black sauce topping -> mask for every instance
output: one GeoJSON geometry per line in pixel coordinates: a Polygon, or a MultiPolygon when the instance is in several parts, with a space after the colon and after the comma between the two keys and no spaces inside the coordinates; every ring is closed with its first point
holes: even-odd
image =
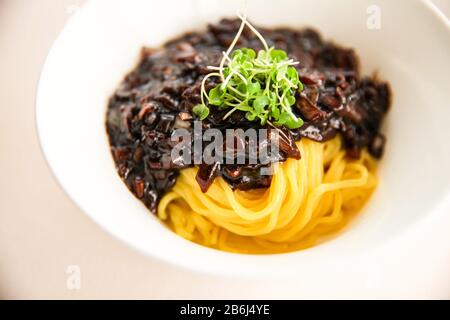
{"type": "MultiPolygon", "coordinates": [[[[221,52],[227,49],[236,34],[240,21],[224,19],[217,24],[208,26],[208,31],[189,33],[167,43],[160,49],[143,49],[141,60],[135,70],[129,73],[109,101],[106,123],[113,157],[119,174],[129,188],[154,213],[160,198],[175,184],[179,170],[190,165],[171,159],[171,152],[176,142],[171,141],[171,135],[176,127],[191,130],[196,117],[192,112],[192,108],[199,103],[201,82],[205,74],[209,73],[207,65],[218,65],[222,57],[221,52]]],[[[294,142],[304,137],[317,141],[325,141],[341,133],[348,157],[358,158],[362,149],[366,147],[376,159],[382,156],[385,138],[379,131],[383,119],[390,105],[390,90],[388,84],[369,77],[360,77],[358,70],[358,59],[353,50],[342,48],[332,43],[323,41],[320,35],[312,29],[294,30],[283,28],[269,30],[260,28],[261,32],[269,45],[286,51],[290,57],[300,62],[297,67],[304,89],[297,97],[293,111],[305,121],[304,126],[294,130],[268,127],[268,140],[273,130],[281,130],[277,161],[284,161],[289,157],[300,159],[300,154],[294,142]]],[[[259,174],[262,164],[231,165],[216,163],[200,165],[197,180],[202,190],[206,191],[216,176],[221,176],[235,189],[245,190],[270,186],[271,176],[259,174]]],[[[211,105],[211,113],[203,122],[203,129],[216,128],[220,130],[258,128],[254,122],[248,122],[239,110],[224,120],[225,111],[211,105]]],[[[248,47],[257,50],[261,49],[260,41],[246,28],[236,47],[248,47]]],[[[206,83],[207,90],[216,85],[213,78],[206,83]]],[[[231,145],[249,144],[245,141],[235,141],[231,145]]],[[[230,148],[230,144],[224,143],[224,149],[230,148]]],[[[246,154],[246,164],[250,155],[246,154]]]]}

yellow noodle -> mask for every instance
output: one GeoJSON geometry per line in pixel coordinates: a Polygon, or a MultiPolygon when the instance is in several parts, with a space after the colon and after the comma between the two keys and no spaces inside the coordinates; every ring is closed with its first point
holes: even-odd
{"type": "Polygon", "coordinates": [[[233,191],[223,179],[217,178],[206,193],[202,193],[195,179],[197,168],[182,169],[175,187],[162,198],[158,207],[158,215],[173,231],[191,241],[210,247],[231,252],[250,253],[271,253],[286,252],[308,248],[322,241],[328,236],[340,230],[348,221],[366,203],[377,184],[376,169],[376,161],[364,150],[359,160],[352,160],[346,157],[339,137],[323,143],[303,139],[297,143],[302,156],[300,160],[291,159],[275,165],[270,188],[245,191],[233,191]]]}

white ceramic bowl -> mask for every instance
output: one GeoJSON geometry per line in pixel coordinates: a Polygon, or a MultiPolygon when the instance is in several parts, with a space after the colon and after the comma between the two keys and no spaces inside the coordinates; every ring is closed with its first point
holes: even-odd
{"type": "MultiPolygon", "coordinates": [[[[131,194],[117,175],[110,152],[105,131],[105,113],[107,100],[126,73],[135,66],[142,46],[158,46],[172,37],[189,30],[200,29],[224,16],[233,16],[237,9],[242,9],[242,1],[193,0],[189,1],[114,1],[90,1],[70,19],[51,50],[42,72],[37,95],[37,123],[43,150],[58,180],[69,195],[91,218],[112,234],[145,254],[202,272],[239,275],[297,275],[316,288],[327,281],[347,281],[351,278],[360,280],[372,273],[374,268],[383,274],[386,270],[404,270],[407,263],[418,260],[412,247],[436,240],[441,226],[449,227],[448,209],[445,205],[448,198],[450,182],[449,76],[450,72],[450,35],[448,22],[428,1],[377,1],[381,19],[380,30],[367,28],[367,18],[374,12],[373,1],[329,0],[300,1],[296,0],[248,1],[248,16],[256,25],[301,27],[311,26],[320,31],[325,38],[356,49],[366,75],[378,70],[380,77],[391,83],[395,99],[386,122],[387,146],[380,170],[381,183],[369,204],[344,232],[334,239],[311,249],[287,254],[256,256],[233,254],[214,250],[191,243],[172,233],[131,194]],[[330,267],[336,272],[331,280],[330,267]]],[[[432,251],[438,258],[441,250],[449,252],[450,236],[443,235],[432,251]]]]}

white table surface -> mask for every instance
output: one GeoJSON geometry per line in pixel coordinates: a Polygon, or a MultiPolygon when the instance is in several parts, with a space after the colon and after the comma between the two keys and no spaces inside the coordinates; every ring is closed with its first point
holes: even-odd
{"type": "MultiPolygon", "coordinates": [[[[99,228],[70,201],[52,176],[42,155],[36,133],[34,106],[35,92],[40,70],[49,48],[66,20],[83,0],[0,0],[0,166],[3,170],[0,180],[0,298],[6,299],[53,298],[67,299],[92,298],[143,298],[150,299],[187,298],[240,298],[296,298],[297,281],[281,280],[261,283],[255,280],[235,280],[197,274],[155,261],[134,251],[99,228]],[[66,269],[71,265],[78,265],[81,270],[81,288],[77,290],[68,290],[66,269]]],[[[436,4],[449,16],[450,0],[435,0],[436,4]]],[[[450,297],[450,292],[428,292],[422,297],[450,297]]],[[[392,296],[387,292],[381,297],[379,293],[371,296],[369,291],[364,297],[403,298],[392,296]]]]}

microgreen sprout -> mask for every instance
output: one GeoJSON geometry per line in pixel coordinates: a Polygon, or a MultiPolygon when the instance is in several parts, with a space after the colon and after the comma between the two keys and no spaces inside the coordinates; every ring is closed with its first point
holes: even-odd
{"type": "Polygon", "coordinates": [[[223,52],[223,56],[219,66],[207,66],[212,71],[203,78],[201,86],[201,103],[193,107],[193,112],[203,121],[209,114],[209,106],[215,106],[222,109],[230,109],[225,115],[223,119],[227,118],[237,110],[245,112],[245,117],[250,121],[260,121],[261,125],[268,124],[278,126],[284,126],[291,129],[299,128],[304,122],[294,114],[291,107],[295,104],[295,92],[303,90],[303,86],[299,79],[297,71],[294,66],[299,63],[288,58],[286,52],[269,46],[263,37],[247,20],[246,16],[238,15],[242,22],[236,35],[226,52],[223,52]],[[253,32],[261,42],[264,49],[257,52],[249,48],[234,49],[246,25],[253,32]],[[220,77],[222,82],[207,92],[205,88],[206,82],[210,77],[220,77]]]}

